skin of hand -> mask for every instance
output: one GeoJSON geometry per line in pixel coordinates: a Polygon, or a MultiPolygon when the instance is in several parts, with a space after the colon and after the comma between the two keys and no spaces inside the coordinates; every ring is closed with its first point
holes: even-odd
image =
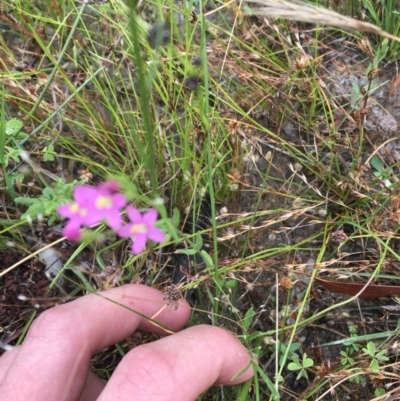
{"type": "Polygon", "coordinates": [[[190,316],[190,307],[185,300],[180,300],[178,309],[166,307],[162,292],[140,284],[131,284],[95,294],[88,295],[69,303],[54,307],[42,313],[32,324],[22,345],[15,347],[0,357],[0,398],[5,401],[145,401],[192,401],[214,383],[229,385],[244,382],[253,376],[250,354],[234,336],[221,328],[205,325],[194,326],[181,331],[190,316]],[[119,364],[108,382],[104,384],[89,368],[91,356],[107,347],[124,340],[137,329],[157,333],[166,336],[157,341],[139,346],[129,351],[119,364]],[[152,318],[175,334],[169,335],[164,329],[133,311],[152,318]]]}

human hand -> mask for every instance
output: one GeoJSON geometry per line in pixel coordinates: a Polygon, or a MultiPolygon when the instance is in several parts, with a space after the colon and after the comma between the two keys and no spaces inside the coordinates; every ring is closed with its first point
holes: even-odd
{"type": "Polygon", "coordinates": [[[166,335],[166,330],[131,311],[136,311],[155,320],[173,332],[180,331],[190,317],[190,307],[185,300],[180,300],[178,309],[163,308],[163,293],[143,285],[127,285],[100,293],[101,296],[91,294],[66,304],[55,307],[44,312],[34,321],[22,345],[15,347],[0,358],[0,398],[5,401],[126,401],[144,400],[158,401],[192,401],[214,383],[225,384],[235,384],[248,380],[254,374],[251,366],[238,378],[231,380],[250,363],[250,354],[231,333],[219,328],[205,325],[194,326],[151,343],[141,345],[129,351],[119,364],[108,382],[104,384],[89,368],[90,358],[97,352],[126,338],[137,329],[166,335]]]}

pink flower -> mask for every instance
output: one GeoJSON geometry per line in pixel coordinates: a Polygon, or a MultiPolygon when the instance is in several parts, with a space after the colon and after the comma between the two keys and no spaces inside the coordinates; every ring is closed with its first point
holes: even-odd
{"type": "Polygon", "coordinates": [[[99,189],[111,192],[118,192],[121,188],[121,186],[119,182],[115,180],[109,180],[107,181],[99,184],[99,189]]]}
{"type": "Polygon", "coordinates": [[[124,195],[115,192],[118,188],[115,183],[110,181],[109,184],[105,183],[101,184],[99,188],[87,185],[77,186],[74,190],[74,203],[70,204],[62,205],[56,211],[62,216],[70,219],[62,232],[68,239],[75,240],[79,239],[81,235],[81,227],[89,227],[105,220],[111,229],[118,230],[122,224],[122,219],[120,213],[120,209],[126,205],[127,201],[124,195]]]}
{"type": "Polygon", "coordinates": [[[148,240],[161,242],[165,239],[165,235],[161,230],[154,226],[158,216],[157,209],[150,209],[142,215],[140,211],[133,206],[129,206],[125,209],[131,222],[123,226],[120,211],[127,205],[127,198],[118,192],[120,189],[120,184],[116,181],[108,181],[96,187],[85,185],[75,187],[74,192],[74,203],[62,205],[56,210],[60,215],[69,219],[63,231],[64,236],[72,240],[80,240],[82,227],[90,227],[103,221],[105,221],[110,228],[117,232],[120,237],[133,239],[132,251],[135,255],[141,252],[145,249],[148,240]]]}
{"type": "Polygon", "coordinates": [[[97,195],[93,198],[93,208],[90,212],[93,218],[100,222],[104,220],[106,221],[109,227],[113,230],[118,230],[122,224],[122,220],[120,210],[127,204],[127,200],[125,196],[121,194],[117,193],[113,193],[109,191],[106,187],[102,187],[98,191],[97,195]]]}
{"type": "Polygon", "coordinates": [[[156,242],[161,242],[165,239],[165,235],[161,230],[154,226],[158,216],[157,209],[150,209],[142,215],[139,210],[132,206],[128,206],[126,209],[130,222],[130,223],[120,228],[118,232],[118,235],[123,238],[132,238],[133,242],[132,247],[132,251],[135,255],[141,253],[145,248],[147,240],[149,239],[156,242]]]}
{"type": "Polygon", "coordinates": [[[72,240],[76,240],[80,238],[81,234],[80,229],[83,226],[90,226],[99,222],[91,212],[92,208],[93,200],[98,194],[98,190],[90,186],[84,185],[82,186],[78,186],[74,188],[74,203],[62,205],[58,207],[57,212],[62,216],[70,219],[63,231],[63,235],[72,240]]]}

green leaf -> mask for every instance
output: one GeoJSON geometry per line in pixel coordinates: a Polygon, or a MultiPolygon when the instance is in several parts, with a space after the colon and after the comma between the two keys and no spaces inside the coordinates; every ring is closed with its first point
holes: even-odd
{"type": "Polygon", "coordinates": [[[213,261],[211,257],[205,250],[201,250],[200,252],[201,256],[203,259],[207,267],[211,269],[215,266],[214,265],[213,261]]]}
{"type": "Polygon", "coordinates": [[[303,369],[301,370],[300,371],[298,375],[297,374],[296,380],[300,380],[303,377],[308,378],[307,372],[303,369]]]}
{"type": "Polygon", "coordinates": [[[379,372],[379,365],[378,361],[374,358],[371,363],[370,365],[370,369],[374,372],[376,373],[379,372]]]}
{"type": "Polygon", "coordinates": [[[302,369],[302,366],[300,364],[293,362],[292,362],[288,364],[288,369],[292,371],[296,371],[302,369]]]}
{"type": "Polygon", "coordinates": [[[36,198],[30,198],[20,197],[15,199],[15,202],[28,206],[28,210],[20,217],[23,219],[29,217],[33,219],[38,217],[38,215],[47,216],[53,215],[55,213],[56,209],[60,203],[60,197],[54,191],[51,187],[44,188],[40,197],[36,198]]]}
{"type": "Polygon", "coordinates": [[[294,342],[290,345],[289,350],[289,351],[293,353],[298,350],[300,349],[301,345],[299,342],[294,342]]]}
{"type": "Polygon", "coordinates": [[[387,361],[390,359],[385,355],[387,354],[387,350],[385,349],[379,352],[375,355],[376,359],[383,361],[387,361]]]}
{"type": "Polygon", "coordinates": [[[260,337],[266,337],[262,331],[256,331],[251,334],[247,336],[246,337],[249,342],[254,340],[260,337]]]}
{"type": "Polygon", "coordinates": [[[171,220],[172,223],[174,227],[178,227],[178,226],[180,222],[180,213],[178,209],[176,208],[173,209],[173,214],[171,220]]]}
{"type": "Polygon", "coordinates": [[[352,366],[355,364],[355,360],[353,358],[349,357],[347,357],[346,362],[352,366]]]}
{"type": "Polygon", "coordinates": [[[22,130],[23,126],[23,125],[22,121],[14,118],[15,119],[12,119],[6,123],[6,129],[5,131],[7,136],[13,136],[20,132],[22,130]]]}
{"type": "Polygon", "coordinates": [[[17,173],[11,173],[9,176],[10,180],[12,184],[16,183],[20,184],[24,181],[25,177],[23,173],[15,172],[17,173]]]}
{"type": "Polygon", "coordinates": [[[6,146],[5,148],[7,151],[8,156],[12,158],[14,161],[18,163],[20,160],[20,153],[21,153],[19,149],[14,149],[6,146]]]}
{"type": "Polygon", "coordinates": [[[380,397],[386,394],[386,392],[384,388],[378,388],[376,389],[375,390],[375,397],[380,397]]]}
{"type": "Polygon", "coordinates": [[[55,214],[54,214],[50,216],[48,220],[48,226],[52,226],[53,224],[57,219],[57,215],[55,214]]]}
{"type": "Polygon", "coordinates": [[[43,151],[44,152],[43,159],[45,162],[48,161],[54,161],[57,154],[54,150],[54,146],[52,145],[49,146],[44,148],[43,151]]]}
{"type": "Polygon", "coordinates": [[[380,157],[375,155],[375,156],[372,157],[370,161],[370,165],[378,172],[382,172],[384,169],[384,163],[380,157]]]}
{"type": "Polygon", "coordinates": [[[369,355],[374,356],[376,351],[375,345],[372,341],[368,342],[367,347],[369,355]]]}
{"type": "Polygon", "coordinates": [[[18,197],[14,199],[15,202],[24,205],[29,206],[37,201],[37,199],[36,198],[18,197]]]}
{"type": "MultiPolygon", "coordinates": [[[[303,355],[303,366],[304,368],[308,368],[314,365],[314,363],[312,359],[306,357],[305,359],[303,355]]],[[[307,355],[305,354],[304,354],[305,356],[307,355]]]]}
{"type": "Polygon", "coordinates": [[[196,254],[198,252],[194,249],[180,249],[175,251],[176,254],[182,254],[189,255],[191,256],[196,254]]]}
{"type": "Polygon", "coordinates": [[[242,325],[245,331],[247,331],[253,319],[256,314],[254,311],[255,310],[251,307],[252,308],[248,309],[243,320],[242,321],[242,325]]]}
{"type": "Polygon", "coordinates": [[[50,187],[47,187],[43,189],[42,193],[42,197],[46,199],[51,199],[55,198],[54,190],[50,187]]]}
{"type": "Polygon", "coordinates": [[[224,284],[226,288],[230,289],[234,289],[237,285],[238,281],[234,279],[226,280],[224,284]]]}
{"type": "Polygon", "coordinates": [[[199,233],[196,234],[196,235],[194,247],[195,252],[198,253],[201,249],[203,246],[203,242],[202,235],[199,233]]]}

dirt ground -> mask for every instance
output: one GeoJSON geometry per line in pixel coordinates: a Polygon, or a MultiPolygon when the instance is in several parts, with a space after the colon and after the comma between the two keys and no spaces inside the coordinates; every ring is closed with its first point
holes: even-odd
{"type": "MultiPolygon", "coordinates": [[[[302,329],[296,337],[315,364],[327,370],[322,374],[329,374],[330,370],[337,363],[341,346],[321,346],[348,336],[351,324],[361,324],[363,334],[374,333],[397,328],[397,316],[386,316],[382,306],[393,305],[393,301],[385,299],[361,299],[345,307],[337,309],[302,329]]],[[[258,146],[254,157],[248,162],[248,182],[254,187],[264,186],[266,194],[257,206],[259,210],[293,209],[293,203],[298,199],[313,198],[316,192],[324,194],[324,188],[316,177],[299,168],[298,174],[293,181],[288,179],[294,175],[295,160],[282,149],[255,132],[254,139],[258,146]],[[300,177],[304,172],[308,185],[300,177]],[[279,194],[293,194],[295,199],[279,194]],[[301,185],[288,187],[294,181],[301,185]],[[267,171],[268,179],[263,181],[267,171]]],[[[248,297],[243,306],[243,310],[252,305],[264,311],[259,318],[259,330],[266,331],[273,329],[275,318],[274,314],[275,300],[272,296],[276,287],[275,277],[278,273],[282,294],[282,307],[286,304],[289,295],[289,304],[295,304],[308,282],[308,277],[313,270],[323,238],[309,241],[309,249],[283,254],[268,262],[267,267],[244,275],[247,281],[255,284],[251,291],[246,288],[248,297]],[[285,278],[294,285],[289,292],[282,289],[285,278]]],[[[360,162],[366,165],[372,153],[377,152],[388,166],[398,163],[400,155],[398,151],[400,138],[398,134],[400,95],[399,89],[392,89],[398,74],[396,63],[389,63],[383,67],[380,75],[373,81],[379,88],[373,92],[366,105],[368,112],[365,118],[365,141],[363,145],[360,162]]],[[[323,59],[320,76],[335,99],[342,98],[344,103],[349,104],[354,92],[353,82],[362,87],[367,84],[366,70],[367,64],[358,62],[365,59],[365,54],[356,49],[337,46],[329,56],[323,59]]],[[[324,215],[320,210],[333,211],[336,205],[329,203],[317,209],[311,208],[305,213],[256,232],[252,237],[254,249],[271,248],[294,244],[320,233],[323,225],[314,223],[324,215]]],[[[357,268],[372,267],[378,258],[378,248],[375,240],[354,240],[342,247],[332,241],[329,247],[329,253],[324,261],[332,272],[350,264],[357,268]]],[[[304,150],[318,152],[320,159],[326,159],[328,168],[331,155],[314,136],[304,131],[288,117],[288,122],[283,122],[279,135],[285,140],[304,150]]],[[[309,304],[303,312],[305,317],[315,314],[319,311],[344,300],[347,296],[330,291],[320,285],[314,285],[309,304]]],[[[348,135],[354,139],[352,149],[356,148],[357,135],[356,122],[347,121],[339,130],[336,139],[342,158],[341,173],[348,171],[355,155],[347,141],[348,135]]],[[[240,201],[237,211],[243,212],[254,210],[255,203],[250,191],[244,188],[238,197],[240,201]]],[[[357,394],[349,388],[348,400],[368,400],[374,397],[371,386],[357,386],[357,394]]],[[[388,262],[381,273],[398,275],[400,265],[392,258],[388,258],[388,262]]],[[[292,389],[300,394],[305,388],[304,383],[296,382],[294,373],[287,373],[286,382],[292,381],[292,389]]],[[[363,179],[368,183],[374,175],[369,169],[363,172],[363,179]]],[[[271,368],[271,361],[267,355],[261,361],[266,369],[271,368]]],[[[257,120],[264,126],[269,126],[268,116],[263,116],[257,120]]],[[[354,227],[337,227],[349,235],[353,232],[354,227]]],[[[345,110],[337,107],[337,119],[343,118],[345,110]]],[[[395,252],[399,251],[398,244],[394,244],[395,252]]],[[[359,191],[368,190],[367,184],[359,191]]],[[[328,394],[325,399],[333,399],[328,394]]]]}

